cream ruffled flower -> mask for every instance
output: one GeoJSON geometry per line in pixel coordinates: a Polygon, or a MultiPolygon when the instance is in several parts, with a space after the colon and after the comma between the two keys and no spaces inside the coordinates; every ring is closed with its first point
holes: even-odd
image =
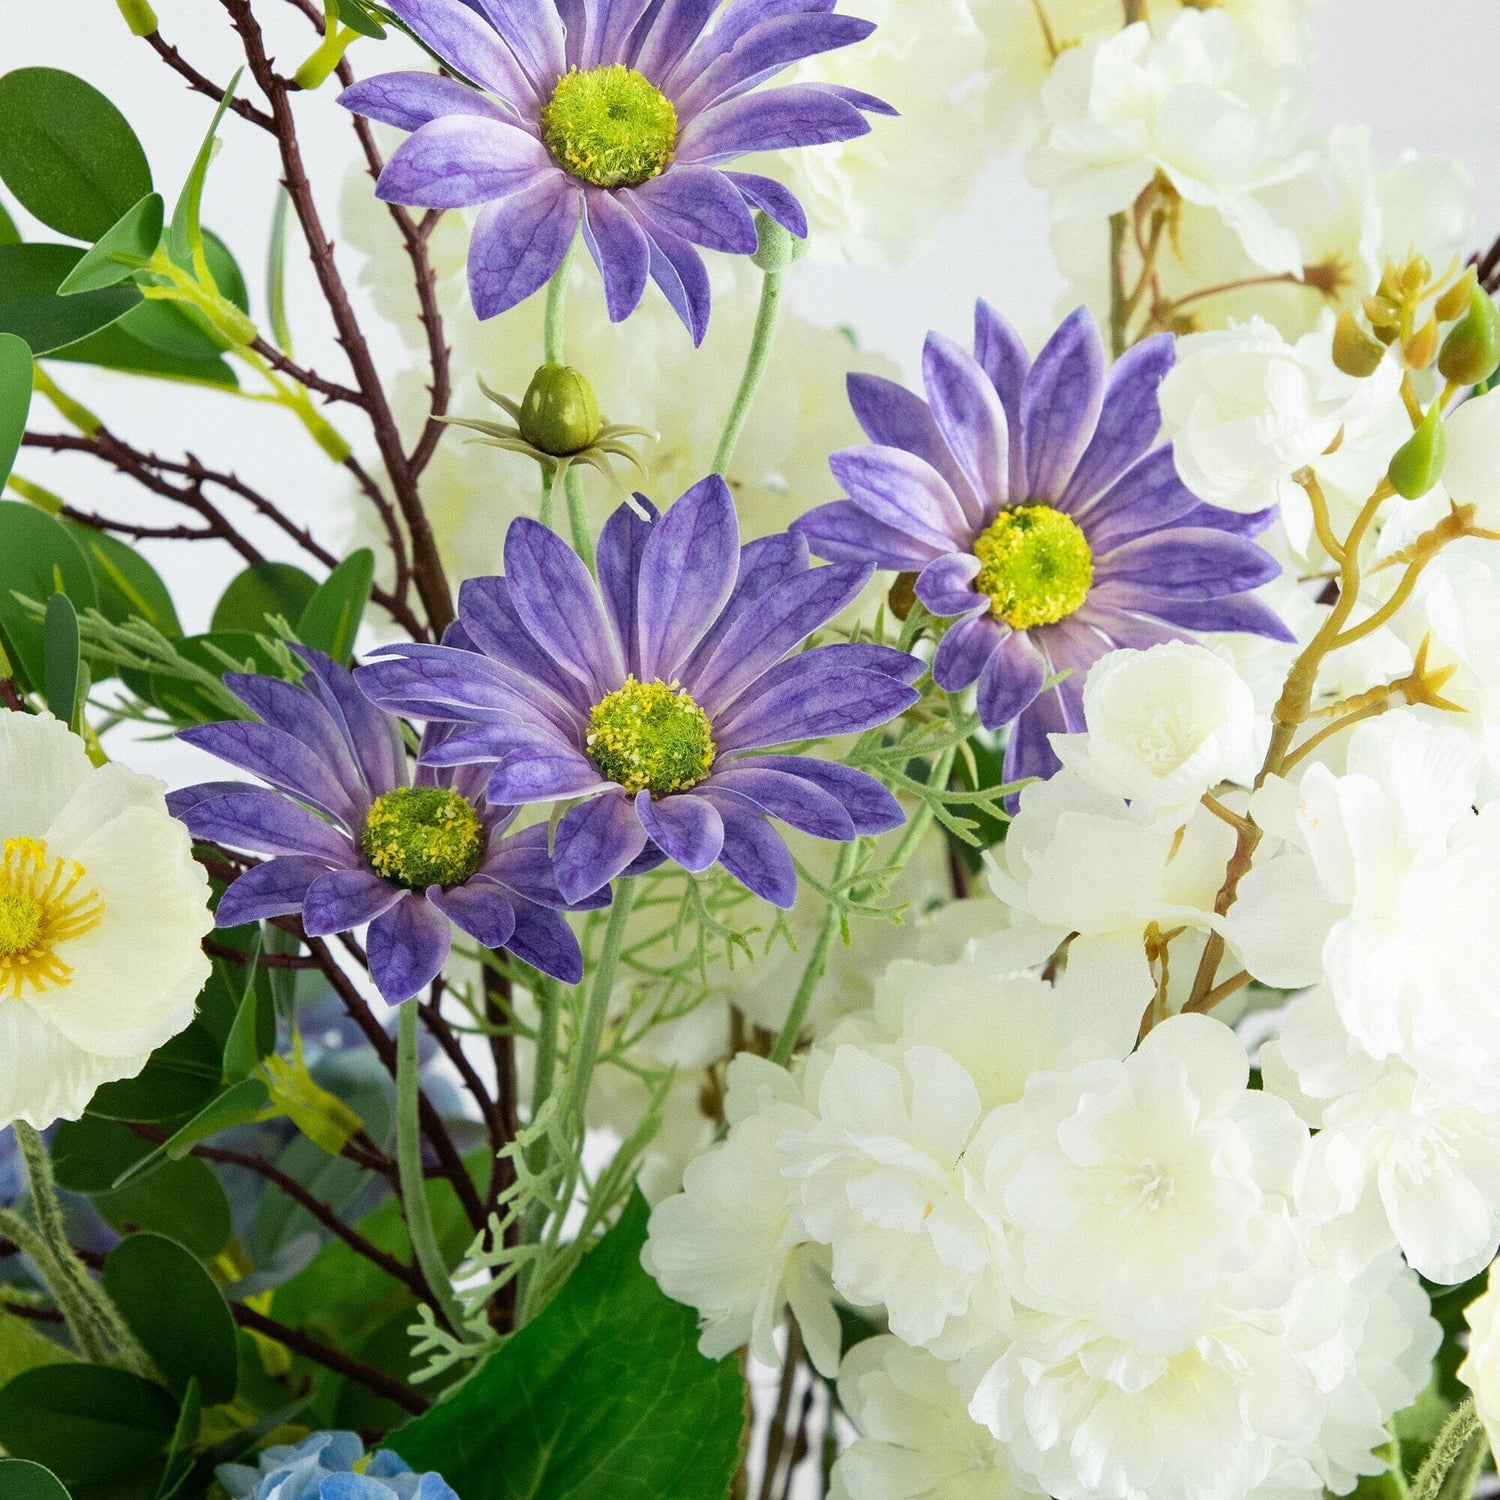
{"type": "Polygon", "coordinates": [[[92,766],[80,740],[53,717],[3,711],[0,718],[0,1122],[25,1121],[38,1129],[81,1115],[99,1085],[139,1074],[151,1052],[190,1023],[197,995],[211,970],[200,943],[212,927],[206,874],[192,859],[189,834],[166,810],[163,785],[118,765],[92,766]]]}
{"type": "Polygon", "coordinates": [[[1492,1449],[1500,1450],[1500,1283],[1492,1265],[1485,1293],[1465,1310],[1465,1318],[1471,1331],[1468,1354],[1456,1373],[1473,1394],[1476,1409],[1488,1435],[1492,1449]]]}

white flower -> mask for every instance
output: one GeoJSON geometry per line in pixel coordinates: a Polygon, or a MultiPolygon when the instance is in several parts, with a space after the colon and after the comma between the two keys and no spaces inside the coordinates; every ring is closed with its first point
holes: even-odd
{"type": "Polygon", "coordinates": [[[731,1128],[726,1138],[687,1164],[682,1191],[658,1204],[652,1213],[641,1263],[668,1295],[695,1308],[701,1317],[700,1351],[715,1360],[746,1344],[762,1364],[780,1365],[774,1333],[788,1305],[798,1321],[810,1357],[819,1371],[831,1376],[839,1363],[840,1330],[829,1292],[825,1253],[813,1244],[791,1212],[779,1139],[786,1130],[812,1123],[797,1083],[783,1070],[747,1054],[730,1063],[726,1113],[731,1128]]]}
{"type": "Polygon", "coordinates": [[[1319,459],[1347,428],[1387,405],[1400,374],[1389,360],[1376,377],[1358,381],[1335,370],[1329,355],[1331,329],[1307,335],[1295,345],[1288,344],[1271,325],[1256,317],[1246,324],[1180,339],[1176,364],[1159,388],[1164,430],[1171,437],[1177,473],[1192,492],[1207,503],[1242,513],[1254,513],[1302,496],[1290,476],[1319,459]]]}
{"type": "Polygon", "coordinates": [[[1159,173],[1186,203],[1213,209],[1231,227],[1256,265],[1275,273],[1299,273],[1302,259],[1295,234],[1274,221],[1256,195],[1260,190],[1310,168],[1313,158],[1302,149],[1308,106],[1307,79],[1299,70],[1270,68],[1254,59],[1236,25],[1224,14],[1188,9],[1179,14],[1156,40],[1144,22],[1061,55],[1043,91],[1046,125],[1027,165],[1034,180],[1052,192],[1054,218],[1096,220],[1127,209],[1159,173]]]}
{"type": "Polygon", "coordinates": [[[197,995],[211,970],[200,943],[212,927],[207,876],[192,859],[189,835],[166,811],[163,785],[116,764],[94,768],[79,739],[53,717],[0,711],[0,1124],[23,1120],[38,1128],[80,1116],[100,1084],[138,1075],[153,1050],[191,1023],[197,995]]]}
{"type": "Polygon", "coordinates": [[[1448,448],[1443,473],[1443,486],[1456,504],[1476,506],[1476,524],[1491,530],[1500,529],[1500,389],[1464,402],[1447,420],[1448,448]]]}
{"type": "Polygon", "coordinates": [[[1500,1451],[1500,1284],[1492,1265],[1484,1293],[1464,1311],[1471,1333],[1467,1356],[1456,1372],[1469,1389],[1493,1450],[1500,1451]]]}
{"type": "Polygon", "coordinates": [[[1051,743],[1063,764],[1103,791],[1129,799],[1136,807],[1180,823],[1206,792],[1226,780],[1247,780],[1255,770],[1255,707],[1251,690],[1228,663],[1204,646],[1183,642],[1158,644],[1146,650],[1118,650],[1101,657],[1089,671],[1082,696],[1086,733],[1051,735],[1051,743]]]}
{"type": "Polygon", "coordinates": [[[1015,1474],[1005,1447],[969,1415],[942,1362],[925,1351],[908,1347],[895,1337],[883,1335],[861,1341],[841,1362],[838,1379],[840,1405],[860,1435],[840,1456],[833,1471],[829,1500],[1014,1500],[1037,1492],[1015,1474]]]}
{"type": "MultiPolygon", "coordinates": [[[[1217,8],[1234,21],[1253,55],[1270,64],[1306,67],[1314,61],[1317,49],[1311,23],[1311,12],[1322,0],[1214,0],[1217,8]]],[[[1149,11],[1154,25],[1159,25],[1194,0],[1153,0],[1149,11]]]]}

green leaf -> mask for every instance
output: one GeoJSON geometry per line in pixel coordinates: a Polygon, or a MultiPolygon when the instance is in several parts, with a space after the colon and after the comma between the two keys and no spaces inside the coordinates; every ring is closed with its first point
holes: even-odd
{"type": "Polygon", "coordinates": [[[0,1443],[10,1456],[30,1459],[47,1467],[82,1500],[86,1487],[101,1497],[123,1495],[130,1481],[155,1483],[163,1467],[165,1451],[176,1425],[179,1405],[163,1387],[119,1369],[73,1363],[40,1367],[22,1373],[0,1390],[0,1443]]]}
{"type": "Polygon", "coordinates": [[[361,548],[342,561],[310,598],[297,623],[297,635],[305,644],[321,650],[347,666],[352,658],[356,635],[373,586],[375,559],[372,549],[361,548]]]}
{"type": "Polygon", "coordinates": [[[99,611],[113,623],[121,623],[132,617],[142,619],[170,638],[180,637],[182,632],[170,593],[157,571],[140,553],[114,536],[80,523],[63,519],[62,523],[84,554],[94,581],[99,611]]]}
{"type": "Polygon", "coordinates": [[[29,346],[14,334],[0,332],[0,494],[2,494],[19,449],[29,411],[33,384],[33,362],[29,346]]]}
{"type": "Polygon", "coordinates": [[[7,1500],[70,1500],[67,1490],[55,1476],[43,1466],[22,1459],[0,1459],[0,1494],[7,1500]]]}
{"type": "Polygon", "coordinates": [[[143,1233],[125,1237],[108,1255],[103,1270],[104,1284],[133,1332],[174,1393],[184,1394],[190,1382],[196,1379],[204,1405],[214,1405],[233,1399],[237,1381],[236,1327],[222,1293],[199,1261],[177,1242],[159,1235],[143,1233]]]}
{"type": "Polygon", "coordinates": [[[328,7],[338,21],[364,36],[376,39],[383,39],[387,32],[380,21],[365,5],[362,0],[328,0],[328,7]]]}
{"type": "Polygon", "coordinates": [[[299,620],[318,588],[316,581],[301,569],[287,563],[264,562],[251,565],[233,579],[216,605],[211,622],[213,631],[266,632],[268,617],[281,616],[290,621],[299,620]]]}
{"type": "Polygon", "coordinates": [[[168,1161],[120,1188],[94,1195],[94,1205],[111,1226],[122,1231],[128,1226],[161,1234],[181,1243],[203,1260],[211,1260],[223,1250],[233,1231],[231,1211],[224,1189],[208,1163],[189,1155],[178,1161],[168,1161]]]}
{"type": "MultiPolygon", "coordinates": [[[[121,672],[122,680],[141,697],[154,704],[180,725],[218,721],[225,717],[224,709],[206,692],[192,681],[160,671],[145,674],[128,670],[121,672]]],[[[250,632],[218,630],[203,635],[187,637],[174,643],[184,658],[205,668],[219,677],[227,670],[217,653],[224,653],[239,663],[248,663],[251,670],[280,676],[280,668],[250,632]]]]}
{"type": "Polygon", "coordinates": [[[225,242],[211,230],[203,229],[202,236],[206,258],[212,276],[220,294],[240,310],[248,314],[251,308],[247,282],[236,259],[225,242]]]}
{"type": "Polygon", "coordinates": [[[173,260],[185,268],[196,266],[196,257],[205,253],[201,231],[200,217],[202,196],[207,173],[217,145],[217,130],[232,98],[243,69],[233,76],[217,109],[174,208],[170,228],[170,247],[173,260]]]}
{"type": "Polygon", "coordinates": [[[0,77],[0,176],[17,198],[39,221],[72,238],[93,242],[101,238],[131,207],[152,190],[151,172],[143,149],[125,118],[103,94],[80,78],[61,70],[29,66],[0,77]]]}
{"type": "Polygon", "coordinates": [[[101,1086],[88,1107],[91,1116],[120,1121],[145,1123],[184,1122],[216,1097],[222,1086],[222,1046],[216,1045],[209,1028],[199,1018],[156,1050],[141,1073],[133,1078],[101,1086]]]}
{"type": "Polygon", "coordinates": [[[142,301],[140,292],[134,285],[121,285],[64,297],[57,295],[58,286],[83,256],[81,249],[67,245],[30,243],[0,246],[0,331],[19,335],[37,356],[72,345],[111,325],[142,301]]]}
{"type": "Polygon", "coordinates": [[[76,733],[78,728],[80,671],[81,666],[79,625],[76,611],[65,594],[55,592],[48,598],[43,623],[43,695],[53,715],[65,723],[76,733]]]}
{"type": "Polygon", "coordinates": [[[202,1399],[196,1378],[189,1378],[183,1396],[177,1425],[173,1434],[163,1477],[157,1492],[158,1498],[174,1495],[193,1466],[193,1450],[197,1443],[201,1427],[202,1399]]]}
{"type": "Polygon", "coordinates": [[[17,602],[17,592],[35,601],[45,601],[55,592],[65,593],[78,611],[93,607],[97,597],[86,560],[69,533],[60,523],[29,504],[0,502],[0,631],[11,659],[29,688],[40,689],[45,681],[44,625],[17,602]]]}
{"type": "Polygon", "coordinates": [[[272,333],[278,346],[290,356],[293,352],[293,344],[285,304],[285,277],[287,232],[291,199],[283,186],[278,192],[272,221],[267,266],[267,304],[272,333]]]}
{"type": "Polygon", "coordinates": [[[155,1147],[116,1179],[116,1188],[122,1187],[138,1179],[167,1159],[176,1160],[184,1158],[194,1145],[233,1125],[252,1123],[267,1117],[270,1096],[266,1084],[258,1077],[251,1076],[230,1087],[174,1133],[164,1144],[155,1147]]]}
{"type": "Polygon", "coordinates": [[[0,206],[0,245],[20,243],[20,235],[12,219],[2,203],[0,206]]]}
{"type": "Polygon", "coordinates": [[[66,1360],[69,1356],[61,1346],[40,1332],[35,1324],[22,1318],[0,1310],[0,1387],[25,1370],[66,1360]]]}
{"type": "Polygon", "coordinates": [[[129,278],[137,267],[133,262],[150,259],[159,246],[164,226],[165,206],[160,194],[153,192],[145,196],[122,216],[77,263],[57,289],[62,296],[95,290],[114,285],[129,278]]]}
{"type": "Polygon", "coordinates": [[[233,368],[217,353],[212,359],[188,358],[166,353],[132,335],[125,326],[131,315],[127,314],[125,319],[75,343],[50,351],[49,358],[122,371],[126,373],[209,385],[227,389],[237,389],[240,382],[233,368]]]}
{"type": "Polygon", "coordinates": [[[254,961],[258,956],[259,939],[257,938],[251,963],[245,968],[243,990],[234,1022],[224,1048],[222,1060],[223,1077],[230,1082],[236,1083],[253,1074],[264,1056],[274,1050],[276,1037],[276,1020],[269,993],[255,982],[257,970],[254,961]]]}
{"type": "Polygon", "coordinates": [[[77,1120],[58,1124],[51,1146],[53,1167],[58,1183],[66,1189],[90,1194],[109,1189],[124,1172],[151,1152],[151,1143],[138,1137],[123,1124],[98,1117],[90,1111],[77,1120]]]}
{"type": "Polygon", "coordinates": [[[614,1229],[588,1255],[542,1314],[515,1335],[449,1399],[392,1435],[389,1445],[419,1471],[438,1469],[459,1494],[514,1500],[723,1500],[739,1462],[746,1401],[745,1383],[732,1357],[716,1363],[699,1355],[693,1310],[668,1299],[639,1265],[649,1209],[637,1194],[614,1229]]]}

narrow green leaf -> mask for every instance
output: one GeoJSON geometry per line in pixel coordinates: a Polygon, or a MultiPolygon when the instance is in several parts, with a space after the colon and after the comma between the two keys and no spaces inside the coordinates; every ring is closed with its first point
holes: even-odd
{"type": "Polygon", "coordinates": [[[33,385],[33,361],[29,346],[19,337],[10,333],[0,333],[0,494],[2,494],[19,449],[28,415],[33,385]]]}
{"type": "Polygon", "coordinates": [[[361,35],[375,39],[382,39],[386,34],[385,28],[373,12],[360,0],[327,0],[328,7],[336,19],[361,35]]]}
{"type": "Polygon", "coordinates": [[[80,78],[58,69],[28,66],[0,77],[0,176],[24,207],[45,225],[72,238],[95,243],[131,208],[153,189],[146,155],[125,117],[102,93],[80,78]]]}
{"type": "MultiPolygon", "coordinates": [[[[111,369],[142,376],[211,386],[231,390],[239,387],[239,378],[231,366],[217,353],[211,359],[187,358],[165,353],[132,335],[125,326],[131,315],[75,343],[50,351],[48,358],[111,369]]],[[[133,310],[142,311],[143,303],[133,310]]]]}
{"type": "Polygon", "coordinates": [[[84,255],[76,246],[30,243],[0,246],[0,333],[11,333],[23,339],[37,356],[74,344],[116,322],[141,302],[141,294],[134,286],[125,284],[63,297],[56,294],[59,284],[84,255]]]}
{"type": "Polygon", "coordinates": [[[174,1494],[193,1465],[193,1451],[196,1446],[201,1428],[202,1400],[196,1377],[190,1377],[184,1391],[178,1422],[172,1437],[165,1470],[157,1492],[158,1498],[174,1494]]]}
{"type": "Polygon", "coordinates": [[[277,345],[290,356],[295,353],[285,306],[285,280],[287,233],[291,200],[284,187],[278,190],[271,228],[267,268],[267,304],[272,333],[277,345]]]}
{"type": "Polygon", "coordinates": [[[202,196],[208,170],[217,145],[217,130],[237,88],[243,69],[234,74],[217,109],[173,211],[170,229],[170,252],[174,261],[185,268],[193,268],[201,277],[207,268],[200,220],[202,196]]]}
{"type": "Polygon", "coordinates": [[[43,694],[53,715],[67,724],[76,733],[78,729],[80,671],[81,667],[79,622],[76,612],[65,594],[55,592],[48,598],[43,623],[43,694]]]}
{"type": "Polygon", "coordinates": [[[0,632],[11,660],[28,688],[42,690],[46,680],[44,625],[19,604],[18,594],[39,602],[47,600],[55,591],[65,593],[79,612],[95,606],[96,594],[88,565],[69,532],[60,523],[33,506],[19,502],[0,502],[0,632]]]}
{"type": "Polygon", "coordinates": [[[223,1054],[223,1076],[229,1083],[237,1083],[255,1072],[262,1058],[274,1048],[275,1022],[267,994],[263,999],[261,987],[255,982],[260,941],[258,935],[252,947],[251,960],[244,970],[244,983],[239,1006],[223,1054]],[[267,1029],[262,1019],[262,1010],[268,1013],[270,1024],[270,1043],[263,1046],[267,1029]]]}
{"type": "Polygon", "coordinates": [[[0,1459],[0,1494],[7,1500],[70,1500],[67,1490],[57,1478],[46,1467],[21,1459],[0,1459]]]}
{"type": "Polygon", "coordinates": [[[304,644],[323,651],[345,665],[351,661],[358,630],[373,587],[375,558],[372,550],[362,547],[343,560],[310,598],[297,623],[297,634],[304,644]]]}
{"type": "Polygon", "coordinates": [[[252,1123],[267,1117],[270,1095],[266,1083],[256,1075],[231,1086],[184,1125],[166,1142],[154,1148],[122,1173],[114,1184],[118,1189],[137,1179],[166,1159],[177,1160],[185,1157],[193,1145],[232,1125],[252,1123]]]}
{"type": "Polygon", "coordinates": [[[150,259],[158,247],[164,227],[164,202],[159,194],[152,192],[135,204],[77,263],[58,287],[59,295],[66,295],[95,290],[114,285],[130,277],[137,268],[132,262],[150,259]]]}

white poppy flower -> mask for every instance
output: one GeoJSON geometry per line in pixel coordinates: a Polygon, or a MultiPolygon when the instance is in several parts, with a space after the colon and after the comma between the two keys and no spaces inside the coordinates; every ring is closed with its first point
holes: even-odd
{"type": "Polygon", "coordinates": [[[1229,664],[1204,645],[1174,641],[1143,650],[1118,650],[1101,657],[1088,672],[1083,695],[1085,733],[1051,735],[1051,742],[1062,763],[1101,790],[1130,800],[1135,808],[1175,822],[1183,822],[1204,793],[1226,780],[1246,780],[1255,773],[1256,729],[1253,692],[1229,664]]]}
{"type": "Polygon", "coordinates": [[[81,1115],[99,1085],[139,1074],[153,1050],[190,1024],[197,996],[211,971],[200,942],[212,928],[207,876],[192,858],[188,831],[166,811],[163,785],[115,764],[95,769],[78,738],[52,717],[0,711],[0,1097],[0,1122],[24,1121],[38,1128],[81,1115]]]}

